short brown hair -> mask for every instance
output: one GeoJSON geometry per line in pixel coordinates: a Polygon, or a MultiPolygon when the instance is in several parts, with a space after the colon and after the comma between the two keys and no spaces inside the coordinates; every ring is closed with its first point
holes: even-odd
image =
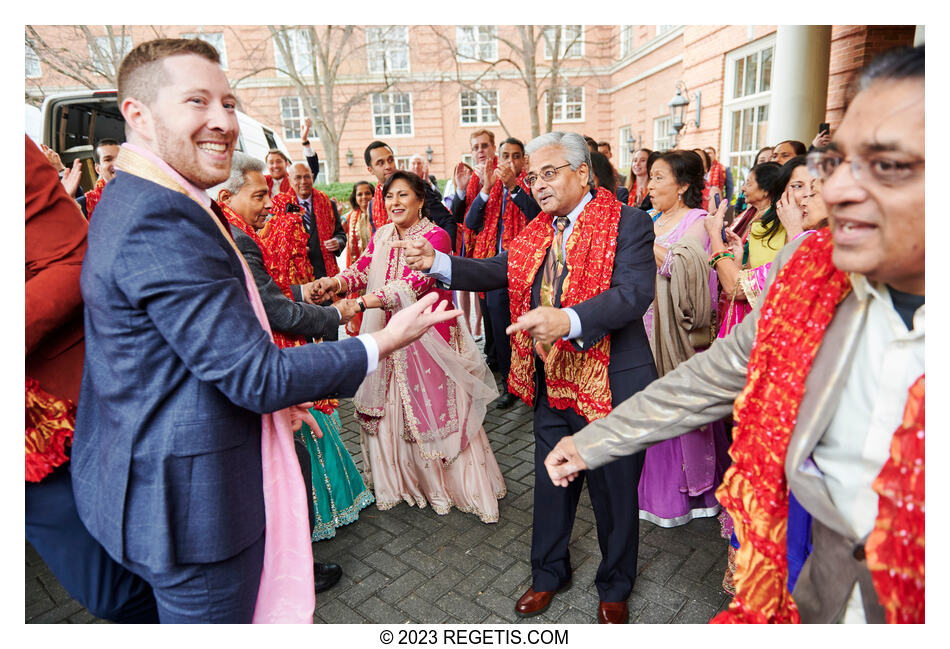
{"type": "Polygon", "coordinates": [[[492,146],[496,145],[495,144],[495,138],[493,132],[486,129],[481,129],[474,132],[470,135],[470,142],[472,141],[477,137],[484,135],[488,137],[492,146]]]}
{"type": "Polygon", "coordinates": [[[166,82],[164,69],[161,65],[162,60],[171,56],[186,54],[193,54],[203,57],[216,64],[220,64],[219,54],[213,46],[199,39],[174,39],[165,38],[142,42],[127,54],[120,65],[117,77],[117,100],[120,106],[125,98],[133,97],[148,105],[154,101],[158,90],[166,82]]]}
{"type": "Polygon", "coordinates": [[[288,165],[292,164],[292,161],[288,157],[288,156],[281,151],[277,149],[270,149],[265,155],[265,163],[272,154],[276,154],[283,158],[288,165]]]}

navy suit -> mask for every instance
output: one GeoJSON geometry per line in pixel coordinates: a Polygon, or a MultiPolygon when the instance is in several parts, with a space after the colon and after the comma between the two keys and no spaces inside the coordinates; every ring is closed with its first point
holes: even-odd
{"type": "Polygon", "coordinates": [[[207,212],[188,197],[133,175],[119,171],[104,192],[88,234],[88,250],[80,277],[85,307],[86,352],[72,456],[73,487],[81,520],[112,556],[154,585],[162,620],[248,622],[256,594],[264,527],[260,413],[271,412],[315,397],[352,396],[365,376],[367,358],[359,340],[278,349],[263,330],[250,306],[241,260],[207,212]],[[175,588],[186,581],[200,583],[210,601],[219,589],[234,606],[204,611],[205,601],[180,600],[175,588]]]}
{"type": "MultiPolygon", "coordinates": [[[[534,420],[535,446],[535,483],[531,559],[534,591],[555,591],[570,579],[571,569],[568,548],[576,507],[585,477],[588,482],[602,556],[595,580],[602,602],[625,601],[632,589],[636,574],[639,514],[637,488],[643,463],[643,453],[632,455],[600,468],[584,472],[566,488],[554,487],[542,463],[549,452],[563,436],[574,434],[588,423],[573,410],[557,410],[548,404],[542,364],[536,358],[536,394],[534,420]],[[614,472],[608,468],[622,463],[614,472]]],[[[622,206],[610,289],[572,307],[581,321],[583,346],[576,340],[571,341],[575,348],[588,348],[610,333],[611,349],[608,376],[614,407],[648,385],[657,375],[642,317],[654,297],[656,267],[653,254],[654,233],[651,219],[646,213],[633,207],[622,206]]],[[[452,257],[451,288],[459,290],[491,290],[507,286],[507,252],[486,260],[474,260],[452,257]]],[[[540,305],[541,269],[532,285],[531,309],[540,305]]],[[[561,281],[556,281],[554,305],[560,307],[561,281]]]]}
{"type": "MultiPolygon", "coordinates": [[[[506,328],[511,324],[510,305],[507,287],[484,292],[484,298],[479,297],[483,312],[486,337],[486,355],[494,361],[502,378],[502,383],[506,392],[510,365],[511,348],[509,339],[505,333],[506,328]]],[[[518,186],[514,192],[507,194],[507,201],[503,202],[503,208],[499,216],[499,223],[495,233],[498,239],[494,252],[499,252],[500,240],[502,229],[502,219],[507,208],[507,203],[512,202],[519,208],[529,222],[541,212],[540,208],[531,195],[518,186]]],[[[465,216],[465,226],[478,234],[484,227],[484,214],[486,203],[479,192],[474,199],[465,216]]]]}

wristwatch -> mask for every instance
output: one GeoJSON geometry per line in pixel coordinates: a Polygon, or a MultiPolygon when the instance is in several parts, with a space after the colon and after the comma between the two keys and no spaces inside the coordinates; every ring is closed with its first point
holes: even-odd
{"type": "Polygon", "coordinates": [[[366,306],[362,298],[357,298],[356,302],[359,307],[361,312],[365,312],[366,308],[366,306]]]}

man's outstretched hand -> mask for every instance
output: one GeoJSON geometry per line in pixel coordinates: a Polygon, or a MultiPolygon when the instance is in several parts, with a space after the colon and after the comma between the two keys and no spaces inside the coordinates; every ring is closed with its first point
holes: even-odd
{"type": "Polygon", "coordinates": [[[462,311],[457,309],[447,310],[448,302],[444,300],[434,307],[438,297],[437,293],[432,292],[422,297],[415,303],[393,314],[388,324],[381,330],[373,334],[379,348],[380,359],[420,338],[430,327],[436,324],[454,319],[461,315],[462,311]]]}
{"type": "Polygon", "coordinates": [[[559,441],[545,459],[544,464],[552,481],[555,486],[565,487],[578,476],[580,471],[587,469],[586,464],[577,452],[572,436],[566,436],[559,441]]]}
{"type": "Polygon", "coordinates": [[[435,251],[431,243],[423,237],[419,239],[405,240],[393,242],[391,247],[402,249],[407,265],[414,270],[426,272],[431,268],[435,260],[435,251]]]}

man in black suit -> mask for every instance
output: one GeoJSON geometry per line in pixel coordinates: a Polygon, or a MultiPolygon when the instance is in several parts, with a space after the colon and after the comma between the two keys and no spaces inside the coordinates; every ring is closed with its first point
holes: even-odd
{"type": "MultiPolygon", "coordinates": [[[[601,341],[609,334],[609,358],[606,379],[612,408],[647,385],[658,376],[641,317],[653,300],[656,269],[653,252],[654,234],[650,216],[636,208],[617,205],[606,192],[593,195],[589,150],[582,136],[575,133],[550,132],[535,139],[526,146],[529,164],[526,180],[543,212],[506,251],[490,259],[478,260],[450,257],[437,252],[426,242],[401,242],[409,267],[428,272],[457,290],[493,290],[509,285],[509,277],[518,277],[518,264],[508,265],[509,254],[520,263],[534,255],[521,247],[540,226],[563,228],[563,247],[551,281],[544,278],[543,263],[530,282],[530,310],[515,318],[516,303],[512,301],[512,324],[505,333],[527,332],[541,346],[563,339],[582,355],[580,376],[590,363],[596,370],[597,354],[586,352],[603,348],[601,341]],[[561,308],[561,290],[571,275],[584,276],[584,268],[571,268],[570,250],[600,226],[586,223],[587,233],[575,234],[575,223],[591,202],[619,210],[615,254],[608,289],[566,308],[561,308]]],[[[551,379],[555,367],[534,356],[535,491],[531,557],[532,585],[516,604],[516,613],[525,618],[545,611],[555,593],[570,585],[571,569],[568,547],[583,477],[558,494],[543,465],[546,455],[560,439],[586,426],[588,415],[579,415],[584,406],[576,393],[570,407],[553,407],[548,392],[559,391],[564,406],[564,393],[551,379]]],[[[602,555],[595,581],[600,597],[597,620],[602,623],[624,623],[627,619],[627,600],[637,574],[638,518],[637,488],[643,463],[643,453],[624,457],[625,464],[614,472],[586,471],[602,555]]],[[[551,243],[544,256],[558,256],[551,243]]]]}
{"type": "MultiPolygon", "coordinates": [[[[329,201],[331,214],[318,215],[314,210],[316,191],[313,186],[313,175],[307,164],[298,162],[293,164],[289,173],[291,187],[296,196],[296,202],[300,208],[304,227],[308,235],[308,251],[315,278],[335,275],[337,272],[329,272],[324,259],[323,248],[335,256],[346,247],[346,234],[334,203],[329,201]],[[321,240],[316,219],[332,217],[333,233],[329,239],[321,240]]],[[[334,329],[325,336],[323,340],[338,340],[338,329],[334,329]]],[[[327,306],[331,305],[328,301],[321,304],[327,306]]]]}

